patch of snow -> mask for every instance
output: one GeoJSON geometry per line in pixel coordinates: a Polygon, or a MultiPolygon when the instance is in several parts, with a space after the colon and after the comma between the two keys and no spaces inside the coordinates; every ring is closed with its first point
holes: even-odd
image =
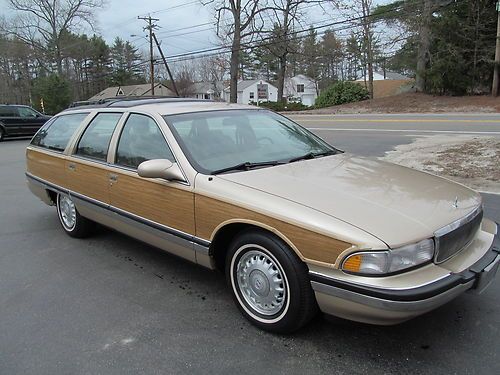
{"type": "Polygon", "coordinates": [[[500,192],[500,138],[463,135],[435,135],[419,137],[409,144],[399,145],[392,151],[387,152],[385,156],[380,159],[451,179],[477,190],[484,190],[492,192],[500,192]]]}

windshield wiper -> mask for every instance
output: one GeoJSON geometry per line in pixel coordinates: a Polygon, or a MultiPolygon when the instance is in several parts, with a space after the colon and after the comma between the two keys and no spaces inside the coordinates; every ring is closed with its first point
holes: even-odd
{"type": "Polygon", "coordinates": [[[265,162],[245,162],[232,166],[213,171],[212,170],[211,174],[214,175],[231,171],[245,170],[246,171],[255,168],[269,166],[274,166],[279,164],[283,164],[283,163],[276,161],[267,161],[265,162]]]}
{"type": "Polygon", "coordinates": [[[324,156],[333,155],[337,153],[337,151],[333,150],[330,150],[326,151],[317,153],[309,152],[303,155],[293,158],[288,161],[290,163],[302,160],[315,159],[313,158],[324,156]]]}

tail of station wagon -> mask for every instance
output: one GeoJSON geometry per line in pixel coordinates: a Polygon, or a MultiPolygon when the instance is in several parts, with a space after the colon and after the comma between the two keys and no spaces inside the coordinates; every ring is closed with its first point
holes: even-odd
{"type": "Polygon", "coordinates": [[[343,153],[285,117],[255,107],[179,99],[150,99],[146,100],[120,100],[65,111],[49,120],[31,141],[26,153],[28,187],[45,203],[56,206],[62,229],[72,237],[89,236],[95,223],[99,223],[208,268],[225,271],[229,288],[239,309],[253,324],[270,331],[289,332],[302,327],[313,317],[318,307],[325,313],[372,324],[395,324],[432,310],[468,290],[483,291],[493,279],[500,262],[498,225],[483,217],[481,198],[477,193],[452,182],[401,167],[343,153]]]}

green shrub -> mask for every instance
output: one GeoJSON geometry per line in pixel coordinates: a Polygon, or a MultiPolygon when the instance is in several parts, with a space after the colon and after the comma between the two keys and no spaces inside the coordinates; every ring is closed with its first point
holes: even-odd
{"type": "Polygon", "coordinates": [[[315,105],[316,108],[320,108],[347,103],[365,100],[369,98],[369,91],[360,84],[347,81],[340,81],[322,91],[316,100],[315,105]]]}
{"type": "Polygon", "coordinates": [[[33,92],[35,101],[35,108],[41,110],[39,103],[42,98],[44,102],[45,113],[50,114],[55,114],[67,108],[71,102],[71,93],[69,81],[62,77],[56,74],[54,74],[47,76],[38,78],[34,80],[33,92]]]}
{"type": "MultiPolygon", "coordinates": [[[[288,103],[284,102],[278,102],[262,101],[264,102],[259,102],[259,106],[262,107],[270,109],[274,111],[280,112],[287,111],[300,111],[308,109],[310,109],[310,107],[298,102],[292,102],[288,103]]],[[[249,104],[256,105],[258,103],[253,101],[249,104]]]]}

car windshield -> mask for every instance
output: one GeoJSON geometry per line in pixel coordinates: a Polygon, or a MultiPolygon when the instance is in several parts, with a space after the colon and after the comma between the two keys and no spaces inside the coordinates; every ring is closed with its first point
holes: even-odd
{"type": "Polygon", "coordinates": [[[222,110],[220,111],[194,113],[164,116],[167,122],[171,128],[179,144],[190,161],[199,172],[207,174],[230,170],[232,166],[240,167],[234,169],[249,169],[253,166],[263,167],[296,160],[335,153],[335,149],[319,138],[295,123],[282,116],[266,110],[222,110]]]}

